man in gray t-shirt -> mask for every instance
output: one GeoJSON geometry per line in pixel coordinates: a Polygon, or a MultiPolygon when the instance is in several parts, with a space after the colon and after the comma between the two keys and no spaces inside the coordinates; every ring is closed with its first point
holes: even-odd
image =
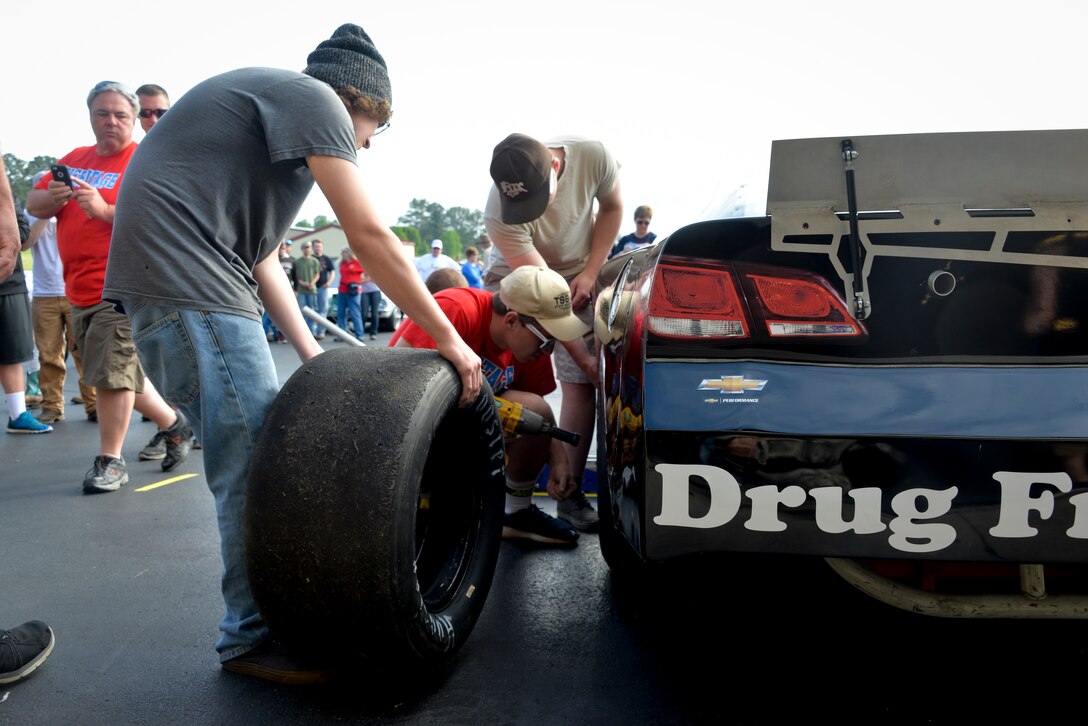
{"type": "Polygon", "coordinates": [[[461,374],[463,404],[475,399],[482,385],[481,363],[431,298],[394,236],[371,205],[357,167],[357,149],[365,149],[391,116],[391,95],[386,63],[362,28],[346,23],[309,55],[304,72],[258,68],[235,70],[201,82],[176,102],[132,157],[118,201],[103,298],[121,303],[132,322],[133,336],[149,377],[166,398],[186,412],[203,446],[206,477],[215,498],[224,567],[222,590],[227,610],[216,646],[224,669],[281,682],[315,682],[327,675],[300,662],[269,637],[248,584],[243,543],[246,478],[254,444],[279,388],[278,379],[261,324],[262,307],[304,362],[323,351],[305,323],[275,252],[316,181],[328,200],[358,258],[395,303],[439,342],[438,350],[461,374]]]}

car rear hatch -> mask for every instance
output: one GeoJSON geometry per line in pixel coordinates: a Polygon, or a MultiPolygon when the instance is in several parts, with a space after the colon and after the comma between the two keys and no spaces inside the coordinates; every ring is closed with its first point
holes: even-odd
{"type": "Polygon", "coordinates": [[[706,549],[788,552],[845,557],[916,558],[986,562],[1087,562],[1088,554],[1088,196],[1088,131],[1063,131],[873,137],[776,142],[772,154],[768,218],[711,222],[682,229],[665,241],[647,287],[645,393],[647,527],[644,554],[655,559],[706,549]]]}

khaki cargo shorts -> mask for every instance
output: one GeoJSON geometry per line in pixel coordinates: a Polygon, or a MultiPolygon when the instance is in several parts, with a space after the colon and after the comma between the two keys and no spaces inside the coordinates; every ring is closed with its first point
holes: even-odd
{"type": "Polygon", "coordinates": [[[109,390],[130,390],[143,393],[145,374],[139,362],[132,336],[131,326],[127,316],[117,311],[112,303],[103,302],[90,307],[72,306],[75,346],[82,354],[83,370],[83,381],[88,385],[109,390]]]}
{"type": "MultiPolygon", "coordinates": [[[[560,343],[556,343],[553,354],[556,372],[556,379],[561,382],[587,384],[596,385],[596,381],[591,381],[573,359],[565,346],[560,343]]],[[[592,326],[594,311],[594,306],[592,301],[581,310],[575,313],[578,318],[590,326],[590,332],[581,338],[581,343],[585,346],[591,357],[595,356],[595,340],[592,326]]]]}

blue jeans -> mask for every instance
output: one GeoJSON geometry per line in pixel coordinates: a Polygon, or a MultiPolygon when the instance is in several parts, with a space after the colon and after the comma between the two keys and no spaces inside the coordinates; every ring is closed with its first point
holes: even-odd
{"type": "Polygon", "coordinates": [[[188,419],[202,445],[206,480],[214,497],[224,566],[221,584],[226,609],[216,647],[222,661],[241,655],[261,643],[269,632],[259,613],[247,579],[244,549],[244,516],[248,470],[253,450],[270,407],[279,390],[277,373],[260,322],[240,315],[148,305],[126,305],[138,353],[148,375],[165,400],[179,407],[188,419]]]}
{"type": "Polygon", "coordinates": [[[363,339],[363,330],[362,319],[360,309],[360,294],[351,295],[347,293],[341,292],[337,294],[337,303],[338,311],[337,324],[345,330],[348,330],[348,318],[349,314],[353,327],[353,331],[356,338],[363,339]]]}
{"type": "Polygon", "coordinates": [[[330,288],[326,287],[319,287],[317,290],[317,307],[315,308],[323,317],[327,316],[330,293],[330,288]]]}
{"type": "MultiPolygon", "coordinates": [[[[381,292],[376,290],[371,292],[365,292],[361,293],[361,300],[362,318],[369,321],[369,334],[376,335],[379,329],[379,307],[381,299],[381,292]]],[[[357,337],[362,337],[361,331],[357,337]]]]}
{"type": "Polygon", "coordinates": [[[264,312],[262,319],[262,323],[264,331],[267,336],[271,335],[277,338],[280,336],[278,329],[272,321],[267,312],[264,312]]]}
{"type": "MultiPolygon", "coordinates": [[[[308,293],[298,292],[297,295],[300,311],[303,307],[307,306],[316,311],[318,310],[317,303],[318,298],[317,293],[308,293]]],[[[317,323],[313,322],[308,318],[303,318],[314,336],[324,332],[324,329],[320,327],[317,323]]]]}

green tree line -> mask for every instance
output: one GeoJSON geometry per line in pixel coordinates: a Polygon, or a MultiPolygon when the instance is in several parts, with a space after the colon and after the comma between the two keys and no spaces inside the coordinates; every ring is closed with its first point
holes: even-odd
{"type": "MultiPolygon", "coordinates": [[[[439,204],[416,198],[411,201],[408,210],[391,229],[399,239],[412,242],[417,256],[429,253],[432,241],[440,238],[443,242],[443,252],[456,260],[463,256],[465,248],[475,244],[484,231],[483,212],[460,207],[445,208],[439,204]]],[[[297,222],[296,226],[316,229],[336,221],[320,215],[311,222],[305,218],[297,222]]]]}
{"type": "Polygon", "coordinates": [[[430,252],[430,244],[433,239],[443,240],[443,252],[457,261],[463,256],[463,248],[474,244],[484,230],[482,210],[472,210],[462,207],[444,208],[439,204],[416,198],[411,201],[407,212],[398,219],[398,225],[416,229],[417,235],[399,237],[415,242],[417,256],[430,252]]]}

